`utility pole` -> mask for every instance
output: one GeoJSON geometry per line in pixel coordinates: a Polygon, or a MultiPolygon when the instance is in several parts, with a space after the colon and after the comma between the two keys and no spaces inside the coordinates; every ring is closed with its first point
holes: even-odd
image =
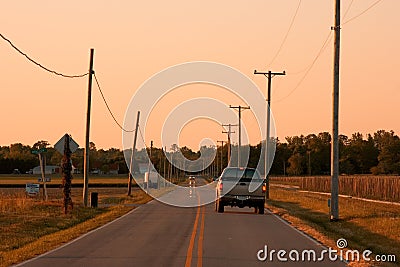
{"type": "MultiPolygon", "coordinates": [[[[219,171],[218,156],[218,144],[216,147],[216,174],[218,174],[213,176],[217,176],[219,175],[219,171]]],[[[222,163],[222,153],[221,154],[221,159],[220,159],[222,163]]],[[[222,152],[222,148],[221,147],[221,152],[222,152]]],[[[221,170],[222,172],[222,169],[221,170]]]]}
{"type": "Polygon", "coordinates": [[[338,201],[339,189],[339,141],[338,137],[339,129],[338,131],[339,109],[339,89],[340,49],[340,0],[335,0],[335,26],[331,29],[335,31],[334,33],[335,38],[334,45],[334,71],[333,94],[333,103],[332,138],[331,161],[331,188],[330,219],[331,221],[335,221],[339,219],[339,205],[338,201]]]}
{"type": "Polygon", "coordinates": [[[270,128],[270,120],[271,98],[271,90],[272,78],[277,75],[286,75],[285,71],[281,72],[274,72],[270,71],[266,72],[259,72],[255,69],[254,74],[256,75],[260,74],[266,76],[268,81],[267,90],[267,100],[266,98],[267,104],[266,108],[267,116],[267,120],[266,141],[266,149],[264,157],[264,174],[266,177],[266,187],[265,198],[269,200],[269,178],[267,178],[267,174],[269,163],[269,156],[270,128]]]}
{"type": "MultiPolygon", "coordinates": [[[[160,162],[160,170],[161,168],[161,162],[163,159],[163,173],[164,183],[164,187],[166,187],[166,183],[165,180],[167,179],[166,176],[166,159],[164,151],[164,148],[162,147],[161,146],[160,162]]],[[[160,171],[161,173],[161,170],[160,171]]]]}
{"type": "Polygon", "coordinates": [[[168,176],[167,181],[171,182],[170,178],[170,176],[171,178],[169,169],[170,167],[170,163],[168,166],[167,175],[165,175],[166,169],[167,153],[167,148],[165,145],[164,150],[164,176],[168,176]]]}
{"type": "Polygon", "coordinates": [[[231,165],[230,164],[231,150],[231,140],[230,135],[231,137],[231,133],[236,133],[233,131],[231,131],[231,127],[234,126],[239,126],[236,124],[237,125],[227,124],[222,124],[223,127],[228,126],[228,131],[222,131],[222,133],[227,133],[228,138],[227,159],[227,166],[231,165]]]}
{"type": "Polygon", "coordinates": [[[38,156],[39,156],[39,160],[41,169],[41,174],[43,186],[43,199],[46,201],[48,201],[48,195],[47,191],[45,174],[46,170],[46,157],[41,153],[39,153],[38,156]]]}
{"type": "Polygon", "coordinates": [[[238,109],[238,119],[239,117],[238,128],[239,128],[238,131],[239,134],[238,139],[238,167],[240,167],[241,163],[240,155],[241,145],[241,111],[242,109],[246,110],[251,108],[249,106],[245,107],[238,105],[240,106],[233,106],[229,105],[229,107],[234,109],[238,109]]]}
{"type": "Polygon", "coordinates": [[[89,173],[89,151],[90,137],[89,139],[90,133],[90,129],[91,107],[91,101],[92,85],[93,67],[94,50],[93,47],[90,51],[89,77],[88,82],[88,97],[86,125],[85,147],[84,160],[84,179],[83,198],[83,202],[85,207],[89,206],[88,205],[88,195],[89,173]]]}
{"type": "Polygon", "coordinates": [[[67,133],[64,136],[64,143],[63,145],[64,149],[61,168],[62,168],[62,178],[63,198],[63,202],[64,214],[68,214],[68,207],[72,207],[70,208],[73,209],[73,204],[71,196],[71,187],[72,173],[71,175],[72,167],[71,155],[72,153],[70,147],[70,137],[67,133]]]}
{"type": "Polygon", "coordinates": [[[139,125],[140,111],[138,111],[137,115],[135,131],[134,137],[134,141],[131,155],[129,171],[128,176],[128,191],[127,195],[130,196],[131,194],[132,181],[133,173],[133,169],[134,165],[133,164],[135,151],[136,149],[137,136],[138,130],[139,125]]]}
{"type": "Polygon", "coordinates": [[[223,157],[223,150],[224,142],[226,141],[217,141],[218,144],[218,142],[221,143],[221,164],[220,162],[221,166],[221,172],[222,174],[223,166],[223,159],[222,161],[223,157]]]}
{"type": "Polygon", "coordinates": [[[148,193],[149,191],[149,185],[151,185],[151,180],[150,182],[152,168],[151,167],[152,162],[151,160],[152,154],[153,142],[151,139],[150,144],[149,156],[148,167],[148,172],[147,183],[146,188],[148,193]]]}

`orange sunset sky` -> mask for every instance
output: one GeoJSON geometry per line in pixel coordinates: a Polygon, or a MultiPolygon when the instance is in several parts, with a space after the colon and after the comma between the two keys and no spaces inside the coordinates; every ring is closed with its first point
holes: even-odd
{"type": "MultiPolygon", "coordinates": [[[[285,70],[287,75],[274,78],[272,84],[272,108],[278,137],[282,140],[287,136],[331,131],[333,66],[333,33],[328,37],[334,22],[334,1],[299,0],[213,1],[40,1],[1,1],[0,33],[11,40],[17,47],[46,67],[67,74],[81,74],[88,71],[90,47],[95,49],[94,68],[105,96],[117,120],[122,123],[130,100],[140,85],[153,75],[170,66],[191,61],[213,61],[231,66],[249,77],[265,93],[266,77],[253,74],[254,70],[279,72],[285,70]],[[306,71],[321,50],[321,54],[306,76],[306,71]],[[321,49],[326,39],[330,38],[325,49],[321,49]]],[[[398,117],[400,113],[400,30],[400,0],[382,0],[360,16],[356,17],[376,2],[376,0],[342,0],[340,112],[339,133],[349,135],[355,132],[372,133],[380,129],[393,130],[400,135],[400,125],[398,117]]],[[[0,146],[20,142],[29,146],[39,140],[48,140],[52,145],[67,131],[83,148],[84,144],[88,77],[73,79],[58,77],[34,65],[16,51],[4,40],[0,38],[0,126],[0,146]]],[[[111,119],[94,82],[92,104],[91,139],[98,148],[122,147],[122,133],[111,119]]],[[[240,101],[224,94],[211,86],[193,85],[183,87],[156,109],[159,114],[169,113],[176,103],[195,97],[212,97],[217,95],[229,105],[238,105],[240,101]]],[[[198,142],[206,137],[215,140],[226,140],[221,127],[208,120],[198,120],[186,125],[181,134],[179,143],[197,149],[198,142]]],[[[159,148],[160,125],[155,120],[146,127],[146,141],[152,139],[159,148]]],[[[243,121],[252,121],[251,112],[243,112],[243,121]]],[[[258,143],[256,134],[251,143],[258,143]]],[[[236,133],[232,141],[237,142],[236,133]]]]}

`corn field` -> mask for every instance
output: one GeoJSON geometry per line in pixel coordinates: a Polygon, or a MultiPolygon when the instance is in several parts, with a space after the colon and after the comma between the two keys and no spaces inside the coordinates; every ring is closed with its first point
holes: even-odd
{"type": "MultiPolygon", "coordinates": [[[[367,175],[361,176],[339,176],[339,194],[348,195],[355,197],[396,202],[400,202],[400,176],[377,176],[367,175]]],[[[271,181],[278,184],[281,179],[284,184],[289,183],[293,185],[298,185],[300,190],[314,191],[319,192],[330,192],[331,188],[331,176],[317,176],[313,177],[294,177],[272,178],[271,181]]]]}

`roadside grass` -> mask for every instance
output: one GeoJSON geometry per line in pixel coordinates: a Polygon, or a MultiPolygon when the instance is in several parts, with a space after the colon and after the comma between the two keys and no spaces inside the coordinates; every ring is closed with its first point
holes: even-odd
{"type": "MultiPolygon", "coordinates": [[[[273,212],[289,222],[297,228],[313,237],[325,245],[336,249],[336,241],[340,238],[345,238],[349,244],[348,249],[356,249],[362,252],[367,249],[372,251],[376,255],[396,255],[397,265],[400,261],[400,206],[387,204],[374,203],[348,198],[340,198],[339,203],[340,220],[336,222],[330,222],[329,217],[328,196],[317,194],[271,187],[269,200],[266,206],[273,212]]],[[[353,262],[351,266],[369,266],[365,263],[359,263],[353,262]]],[[[399,266],[387,263],[378,266],[399,266]]]]}
{"type": "Polygon", "coordinates": [[[300,186],[302,177],[288,177],[284,176],[286,177],[270,177],[270,183],[272,184],[287,185],[296,186],[300,186]]]}
{"type": "MultiPolygon", "coordinates": [[[[38,183],[38,179],[40,175],[25,174],[21,175],[5,175],[3,173],[0,177],[0,184],[10,185],[11,184],[19,184],[34,183],[38,183]]],[[[108,184],[121,184],[128,183],[128,174],[124,175],[91,175],[89,180],[93,183],[108,184]]],[[[62,178],[59,174],[55,174],[51,175],[45,175],[51,178],[51,182],[46,183],[49,184],[61,184],[62,178]]],[[[73,175],[72,184],[83,184],[84,180],[82,174],[73,175]]],[[[133,180],[133,184],[135,184],[135,180],[133,180]]]]}
{"type": "MultiPolygon", "coordinates": [[[[355,197],[392,202],[400,202],[400,176],[396,175],[368,175],[341,175],[339,178],[339,191],[341,194],[355,197]]],[[[286,185],[296,187],[306,191],[319,192],[330,192],[331,186],[331,176],[291,176],[285,177],[281,176],[279,177],[270,177],[271,184],[286,185]]]]}
{"type": "Polygon", "coordinates": [[[131,196],[126,196],[126,189],[116,188],[95,188],[91,190],[99,192],[99,204],[100,208],[84,208],[81,202],[82,189],[73,189],[72,194],[74,205],[74,209],[68,214],[64,216],[61,205],[62,203],[60,189],[49,189],[50,200],[48,202],[35,198],[26,197],[21,189],[0,189],[0,267],[9,266],[16,263],[21,262],[55,248],[117,218],[131,210],[134,206],[128,204],[143,204],[153,199],[140,189],[134,189],[131,196]],[[105,207],[101,204],[115,204],[105,207]]]}

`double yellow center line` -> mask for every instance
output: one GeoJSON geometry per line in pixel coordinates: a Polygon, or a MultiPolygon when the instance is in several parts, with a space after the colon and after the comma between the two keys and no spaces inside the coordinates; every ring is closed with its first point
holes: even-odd
{"type": "Polygon", "coordinates": [[[201,213],[200,231],[199,231],[197,247],[197,267],[202,267],[203,246],[204,232],[204,226],[205,210],[205,206],[200,207],[200,205],[197,209],[196,216],[191,236],[188,249],[186,258],[185,267],[190,267],[192,262],[193,251],[199,222],[200,215],[201,213]]]}

